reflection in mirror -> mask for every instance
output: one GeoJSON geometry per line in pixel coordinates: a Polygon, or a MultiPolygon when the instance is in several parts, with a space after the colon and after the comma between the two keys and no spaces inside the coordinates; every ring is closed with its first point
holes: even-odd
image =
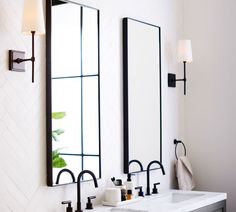
{"type": "MultiPolygon", "coordinates": [[[[53,186],[59,184],[66,184],[74,182],[80,172],[86,169],[90,170],[95,174],[97,178],[101,177],[100,137],[100,118],[99,63],[99,10],[69,1],[47,0],[47,181],[49,186],[53,186]]],[[[85,175],[82,180],[90,180],[89,176],[85,175]]]]}
{"type": "Polygon", "coordinates": [[[161,54],[160,31],[160,27],[132,19],[128,18],[123,18],[123,36],[124,86],[124,172],[126,173],[139,172],[146,169],[149,163],[154,160],[162,161],[161,148],[162,133],[161,128],[162,124],[161,119],[161,54]]]}

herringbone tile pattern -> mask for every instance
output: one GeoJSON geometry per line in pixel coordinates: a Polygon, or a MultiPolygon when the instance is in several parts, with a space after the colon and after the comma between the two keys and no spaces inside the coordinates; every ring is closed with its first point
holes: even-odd
{"type": "Polygon", "coordinates": [[[23,4],[23,0],[0,0],[0,83],[0,212],[53,212],[64,211],[64,207],[59,204],[63,200],[70,199],[74,201],[76,192],[76,186],[72,185],[64,187],[50,188],[46,186],[46,122],[45,118],[46,114],[45,107],[46,109],[45,70],[45,36],[36,37],[36,59],[35,84],[31,84],[31,63],[26,65],[26,72],[22,73],[8,71],[8,49],[24,50],[29,57],[31,53],[31,37],[21,34],[21,19],[23,4]]]}
{"type": "Polygon", "coordinates": [[[0,143],[0,212],[43,211],[47,211],[47,207],[45,203],[50,200],[55,205],[49,209],[58,208],[50,194],[55,195],[58,204],[57,195],[54,194],[53,190],[46,187],[45,184],[46,173],[45,168],[45,53],[45,40],[44,36],[36,38],[36,70],[35,83],[31,84],[31,65],[27,64],[27,71],[23,73],[12,72],[8,71],[8,49],[24,50],[30,57],[31,49],[31,38],[20,33],[21,20],[23,0],[0,0],[0,50],[0,143]]]}

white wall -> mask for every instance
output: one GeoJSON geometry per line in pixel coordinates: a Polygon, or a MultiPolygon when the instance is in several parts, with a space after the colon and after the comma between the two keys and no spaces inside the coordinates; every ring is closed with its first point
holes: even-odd
{"type": "Polygon", "coordinates": [[[189,152],[193,165],[197,182],[197,188],[201,190],[223,191],[228,193],[228,211],[232,212],[236,211],[236,180],[235,157],[236,144],[235,140],[236,136],[236,132],[235,128],[236,124],[236,90],[235,86],[236,72],[236,61],[235,57],[236,47],[236,26],[235,22],[236,18],[236,0],[185,0],[184,19],[185,20],[184,29],[186,38],[192,39],[193,45],[194,62],[188,66],[188,96],[186,96],[186,130],[189,143],[190,152],[189,152]]]}
{"type": "MultiPolygon", "coordinates": [[[[43,212],[53,212],[64,211],[64,207],[59,203],[63,200],[71,199],[75,205],[76,193],[76,185],[51,188],[46,187],[46,179],[45,102],[45,37],[36,39],[36,71],[35,84],[31,83],[30,63],[27,67],[27,73],[8,72],[8,62],[7,49],[26,50],[29,55],[31,51],[30,37],[25,36],[20,33],[21,17],[23,0],[0,0],[0,39],[0,142],[0,212],[6,212],[10,211],[17,212],[28,211],[43,212]]],[[[110,183],[110,177],[124,177],[122,163],[123,133],[122,126],[122,40],[121,21],[123,17],[127,16],[162,26],[162,40],[163,106],[163,159],[167,174],[164,178],[154,173],[153,181],[161,180],[162,188],[168,188],[172,185],[173,173],[172,161],[174,157],[173,139],[183,134],[182,120],[183,105],[178,95],[182,96],[182,89],[167,89],[167,72],[173,72],[177,71],[176,54],[176,44],[182,32],[182,1],[170,0],[147,0],[143,1],[129,0],[101,0],[97,1],[87,0],[80,0],[81,3],[99,8],[101,12],[101,100],[102,154],[102,180],[99,180],[99,189],[95,191],[91,182],[83,183],[82,192],[84,198],[89,195],[96,194],[98,198],[97,202],[101,201],[104,188],[110,183]]],[[[140,183],[145,185],[145,174],[138,178],[140,183]]]]}

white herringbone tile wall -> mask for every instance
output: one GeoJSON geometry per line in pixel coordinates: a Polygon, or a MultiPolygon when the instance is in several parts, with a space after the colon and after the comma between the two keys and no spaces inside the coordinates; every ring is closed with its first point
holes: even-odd
{"type": "MultiPolygon", "coordinates": [[[[0,212],[62,212],[65,208],[59,203],[63,200],[71,199],[75,204],[76,196],[76,186],[72,185],[53,188],[46,187],[46,154],[45,93],[45,36],[36,38],[36,69],[35,84],[31,83],[30,63],[26,67],[27,71],[23,73],[8,72],[8,49],[26,50],[28,57],[31,51],[31,38],[21,34],[21,19],[23,4],[23,0],[0,0],[0,212]]],[[[102,140],[102,180],[99,180],[99,189],[95,191],[91,182],[83,183],[82,190],[84,200],[86,196],[93,194],[97,195],[97,202],[101,201],[104,188],[109,185],[110,176],[123,177],[122,172],[122,126],[122,55],[121,18],[128,16],[162,26],[163,82],[166,82],[166,72],[176,72],[177,68],[175,51],[177,42],[182,32],[182,1],[172,0],[148,0],[142,1],[128,0],[80,0],[81,3],[99,8],[101,12],[101,108],[102,140]]],[[[164,162],[167,172],[167,176],[161,179],[163,187],[170,187],[173,177],[171,163],[174,157],[171,140],[184,132],[182,125],[181,115],[182,102],[178,102],[175,90],[168,90],[166,83],[163,83],[163,142],[164,162]]],[[[139,183],[143,182],[144,176],[140,176],[139,183]]]]}

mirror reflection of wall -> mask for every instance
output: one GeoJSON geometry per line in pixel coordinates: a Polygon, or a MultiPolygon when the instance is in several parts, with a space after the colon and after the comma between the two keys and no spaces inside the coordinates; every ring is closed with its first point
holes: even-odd
{"type": "MultiPolygon", "coordinates": [[[[55,185],[59,172],[65,169],[71,171],[76,178],[82,170],[88,169],[94,172],[97,178],[100,178],[101,174],[100,141],[100,107],[99,103],[100,99],[99,86],[99,10],[67,1],[52,1],[48,0],[47,10],[50,10],[51,17],[47,16],[47,28],[51,24],[50,33],[47,34],[47,40],[52,41],[47,43],[47,61],[52,61],[47,66],[48,81],[47,84],[47,111],[48,117],[47,121],[48,131],[47,142],[52,142],[48,147],[47,153],[48,161],[48,185],[51,186],[55,185]]],[[[65,184],[73,182],[69,173],[62,173],[59,180],[59,184],[65,184]]],[[[88,180],[90,176],[85,175],[83,180],[88,180]]]]}
{"type": "Polygon", "coordinates": [[[140,167],[136,162],[129,165],[129,161],[136,160],[140,161],[145,169],[150,161],[155,160],[161,161],[161,138],[162,140],[161,126],[162,122],[161,117],[161,54],[160,31],[160,27],[159,27],[136,20],[126,18],[123,20],[124,60],[124,139],[124,168],[125,173],[132,172],[136,172],[140,171],[140,167]]]}

